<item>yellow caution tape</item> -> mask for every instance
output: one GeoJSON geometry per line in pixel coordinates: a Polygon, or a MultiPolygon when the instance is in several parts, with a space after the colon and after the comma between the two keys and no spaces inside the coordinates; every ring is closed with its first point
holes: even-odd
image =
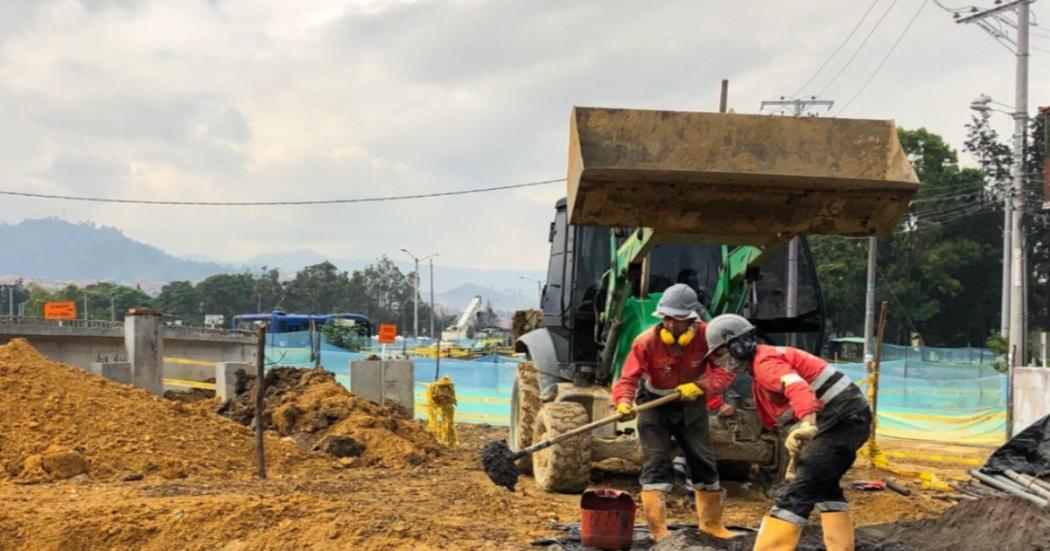
{"type": "Polygon", "coordinates": [[[879,416],[888,419],[901,419],[923,421],[951,424],[970,424],[984,421],[1001,420],[1005,420],[1006,416],[1006,412],[991,412],[974,415],[962,416],[931,415],[927,414],[917,414],[879,411],[879,416]]]}
{"type": "Polygon", "coordinates": [[[951,463],[970,466],[980,466],[984,464],[986,460],[972,457],[953,456],[937,454],[918,453],[894,450],[888,450],[883,453],[889,457],[946,463],[951,463]]]}
{"type": "Polygon", "coordinates": [[[194,365],[214,368],[217,362],[211,362],[175,357],[164,357],[162,362],[183,365],[194,365]]]}
{"type": "MultiPolygon", "coordinates": [[[[509,423],[510,416],[505,415],[501,415],[461,412],[463,411],[456,411],[455,414],[456,419],[461,420],[472,420],[479,421],[491,424],[509,423]]],[[[423,409],[427,408],[427,403],[424,401],[416,401],[415,404],[416,408],[423,409]]]]}
{"type": "Polygon", "coordinates": [[[166,378],[162,381],[165,385],[210,390],[215,390],[217,386],[213,383],[211,383],[178,379],[170,379],[166,378]]]}

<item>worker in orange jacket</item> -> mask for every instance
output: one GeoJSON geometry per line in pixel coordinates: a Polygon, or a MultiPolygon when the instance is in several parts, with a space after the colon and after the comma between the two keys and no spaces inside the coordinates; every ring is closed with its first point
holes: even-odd
{"type": "Polygon", "coordinates": [[[854,535],[848,504],[840,485],[841,479],[855,461],[856,453],[869,437],[872,417],[871,409],[861,391],[849,378],[822,359],[799,349],[758,344],[754,326],[747,319],[735,314],[723,314],[711,320],[705,334],[711,356],[716,364],[731,372],[748,370],[753,378],[753,397],[760,420],[769,430],[780,426],[787,429],[785,445],[796,461],[796,474],[778,490],[772,510],[763,520],[754,547],[755,551],[787,551],[795,549],[808,518],[814,508],[820,511],[825,544],[828,551],[853,551],[854,535]]]}
{"type": "Polygon", "coordinates": [[[726,529],[722,521],[722,494],[709,432],[707,400],[698,400],[702,395],[719,396],[732,381],[733,375],[705,364],[707,348],[696,292],[686,284],[675,284],[665,290],[653,315],[660,318],[662,322],[635,338],[620,377],[612,388],[612,397],[618,411],[626,418],[633,418],[632,403],[642,404],[675,392],[681,393],[681,400],[638,413],[638,432],[643,454],[642,487],[641,497],[652,540],[658,541],[667,535],[665,494],[674,488],[672,436],[685,456],[689,477],[695,487],[696,507],[700,530],[717,537],[728,538],[736,535],[726,529]]]}

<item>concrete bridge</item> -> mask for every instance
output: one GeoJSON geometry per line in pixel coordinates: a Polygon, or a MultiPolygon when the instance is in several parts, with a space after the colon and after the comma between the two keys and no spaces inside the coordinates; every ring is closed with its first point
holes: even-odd
{"type": "MultiPolygon", "coordinates": [[[[93,369],[91,364],[132,363],[131,372],[142,372],[148,364],[158,364],[164,388],[183,389],[187,386],[210,386],[191,384],[217,378],[217,368],[224,363],[254,365],[256,338],[249,332],[218,329],[163,325],[157,312],[132,310],[127,317],[128,323],[97,320],[50,320],[24,317],[0,316],[0,345],[14,338],[25,338],[40,352],[55,360],[89,371],[93,369]]],[[[134,383],[159,393],[155,385],[134,383]]]]}

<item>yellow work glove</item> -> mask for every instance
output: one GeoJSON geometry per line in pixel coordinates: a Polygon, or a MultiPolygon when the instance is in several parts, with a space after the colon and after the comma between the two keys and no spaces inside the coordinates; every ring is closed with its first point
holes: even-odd
{"type": "Polygon", "coordinates": [[[629,421],[635,418],[637,414],[634,411],[632,405],[626,402],[617,403],[615,408],[617,413],[621,415],[623,421],[629,421]]]}
{"type": "Polygon", "coordinates": [[[692,401],[703,395],[703,390],[695,383],[691,383],[680,384],[676,389],[681,395],[681,399],[688,401],[692,401]]]}
{"type": "Polygon", "coordinates": [[[790,431],[785,439],[785,447],[791,455],[796,455],[801,451],[802,447],[816,436],[818,430],[816,425],[807,421],[803,421],[790,431]]]}

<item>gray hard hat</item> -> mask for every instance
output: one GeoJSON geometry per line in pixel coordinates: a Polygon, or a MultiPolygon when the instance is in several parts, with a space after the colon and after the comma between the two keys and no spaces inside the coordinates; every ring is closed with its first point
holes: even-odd
{"type": "Polygon", "coordinates": [[[652,315],[659,318],[670,317],[677,319],[700,319],[699,311],[702,307],[698,300],[697,294],[692,288],[685,284],[673,284],[663,292],[656,309],[652,315]]]}
{"type": "Polygon", "coordinates": [[[735,314],[722,314],[713,318],[707,325],[705,330],[705,334],[708,347],[708,355],[717,349],[735,339],[753,332],[755,328],[751,322],[742,316],[735,314]]]}

